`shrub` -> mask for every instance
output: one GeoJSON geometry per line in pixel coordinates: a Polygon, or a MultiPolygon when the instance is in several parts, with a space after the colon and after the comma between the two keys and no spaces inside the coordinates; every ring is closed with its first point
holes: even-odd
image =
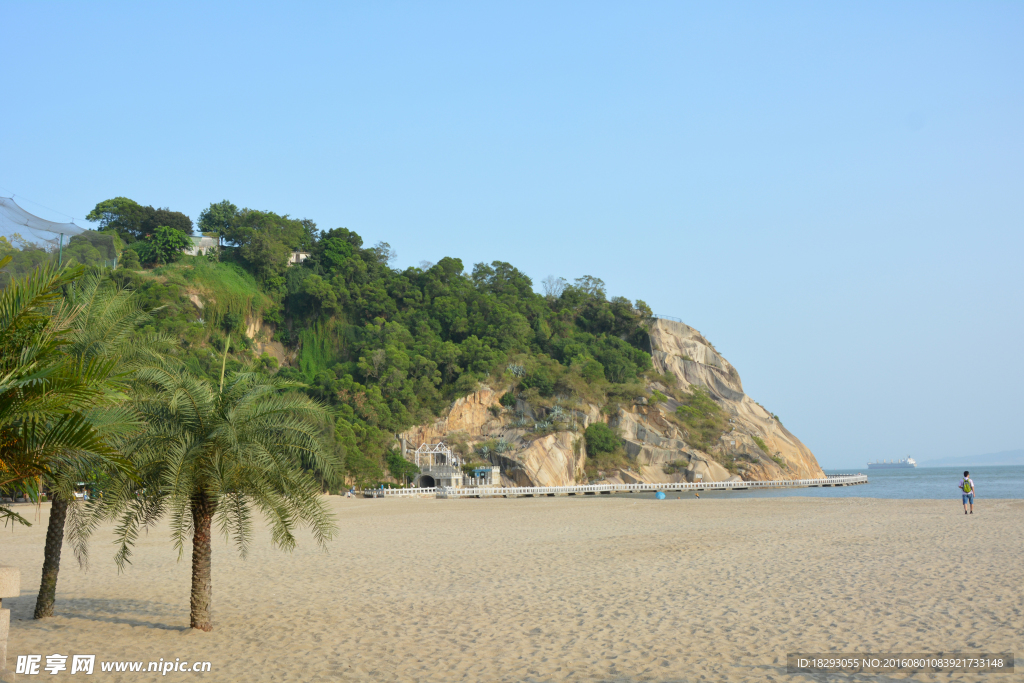
{"type": "Polygon", "coordinates": [[[131,270],[138,270],[141,266],[138,252],[132,249],[125,249],[122,253],[120,261],[118,265],[123,268],[131,270]]]}
{"type": "Polygon", "coordinates": [[[596,360],[591,359],[583,362],[581,369],[581,375],[588,383],[592,383],[605,379],[605,375],[604,366],[596,360]]]}
{"type": "Polygon", "coordinates": [[[509,407],[513,407],[516,402],[516,398],[514,394],[510,391],[505,393],[500,397],[499,401],[502,406],[509,407]]]}
{"type": "Polygon", "coordinates": [[[388,469],[392,477],[400,481],[404,479],[412,479],[420,472],[420,468],[410,461],[404,458],[397,449],[391,449],[386,453],[385,460],[388,469]]]}
{"type": "Polygon", "coordinates": [[[657,390],[654,390],[649,400],[649,402],[652,406],[656,406],[657,404],[666,402],[667,398],[666,395],[657,390]]]}
{"type": "Polygon", "coordinates": [[[622,439],[606,424],[602,422],[597,422],[588,426],[584,434],[586,442],[587,455],[596,456],[606,453],[613,453],[622,446],[622,439]]]}
{"type": "Polygon", "coordinates": [[[541,396],[552,396],[555,385],[555,380],[546,368],[540,367],[525,377],[522,381],[523,386],[529,388],[536,388],[541,396]]]}
{"type": "Polygon", "coordinates": [[[756,435],[752,435],[752,439],[754,442],[764,453],[769,454],[769,450],[766,444],[762,438],[756,435]]]}
{"type": "Polygon", "coordinates": [[[687,428],[690,444],[702,450],[708,451],[726,429],[728,424],[728,417],[705,389],[700,387],[695,387],[692,393],[682,399],[682,404],[676,409],[676,415],[687,428]]]}

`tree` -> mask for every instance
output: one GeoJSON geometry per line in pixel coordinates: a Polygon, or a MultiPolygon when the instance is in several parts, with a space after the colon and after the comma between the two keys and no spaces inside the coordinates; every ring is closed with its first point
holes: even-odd
{"type": "Polygon", "coordinates": [[[265,282],[276,276],[282,275],[288,264],[291,252],[297,250],[309,241],[308,225],[301,221],[278,215],[272,212],[258,211],[246,208],[241,210],[222,233],[224,239],[237,245],[243,261],[249,265],[259,280],[265,282]]]}
{"type": "Polygon", "coordinates": [[[189,539],[192,547],[192,571],[190,625],[198,630],[212,631],[211,527],[215,516],[244,558],[251,542],[253,509],[258,509],[271,521],[272,543],[289,551],[295,544],[294,529],[299,524],[309,525],[319,546],[332,538],[336,527],[321,497],[321,486],[314,473],[329,482],[337,481],[341,461],[324,446],[319,432],[331,420],[324,406],[290,390],[302,385],[250,372],[232,373],[221,394],[215,386],[178,365],[166,364],[140,369],[135,405],[150,427],[130,444],[140,483],[121,478],[103,497],[109,513],[121,519],[117,531],[120,547],[115,559],[121,568],[130,560],[132,545],[140,530],[169,511],[174,542],[181,556],[189,539]]]}
{"type": "Polygon", "coordinates": [[[145,208],[127,197],[117,197],[99,202],[91,212],[86,216],[86,220],[100,223],[99,230],[110,230],[131,237],[132,241],[143,235],[142,222],[147,217],[145,208]]]}
{"type": "Polygon", "coordinates": [[[198,222],[198,226],[201,232],[206,233],[208,232],[222,234],[229,230],[233,222],[237,217],[239,212],[237,206],[225,199],[217,203],[211,203],[209,207],[203,210],[200,214],[198,222]]]}
{"type": "Polygon", "coordinates": [[[543,289],[546,297],[550,299],[558,299],[568,284],[565,279],[552,275],[548,275],[542,282],[543,289]]]}
{"type": "MultiPolygon", "coordinates": [[[[65,351],[72,342],[81,311],[65,301],[61,293],[81,275],[81,268],[60,267],[51,262],[42,265],[23,278],[14,279],[0,293],[0,488],[26,493],[33,497],[39,493],[36,483],[39,479],[73,467],[84,458],[102,458],[124,472],[128,464],[117,455],[105,438],[103,426],[96,421],[98,407],[110,405],[119,395],[116,381],[117,363],[113,360],[76,358],[65,351]]],[[[28,525],[26,520],[6,506],[0,506],[0,518],[28,525]]],[[[10,261],[10,257],[0,258],[0,269],[10,261]]]]}
{"type": "Polygon", "coordinates": [[[397,480],[407,482],[413,478],[420,472],[420,468],[402,456],[398,450],[391,449],[387,452],[385,460],[390,474],[397,480]]]}
{"type": "Polygon", "coordinates": [[[193,225],[191,219],[186,215],[180,212],[172,211],[167,208],[156,208],[151,207],[144,207],[145,217],[141,225],[142,236],[152,235],[162,226],[169,227],[185,235],[193,235],[193,225]]]}
{"type": "Polygon", "coordinates": [[[139,255],[138,251],[131,249],[125,249],[121,255],[121,259],[118,265],[119,267],[131,270],[137,270],[141,267],[139,255]]]}
{"type": "Polygon", "coordinates": [[[573,287],[590,296],[602,300],[606,297],[605,283],[601,279],[587,275],[575,280],[573,287]]]}
{"type": "Polygon", "coordinates": [[[169,226],[187,235],[191,235],[193,231],[192,221],[188,216],[180,212],[172,211],[168,208],[155,208],[151,206],[143,206],[126,197],[118,197],[98,203],[85,218],[92,222],[98,222],[101,230],[117,232],[127,243],[142,239],[154,233],[160,226],[169,226]]]}
{"type": "Polygon", "coordinates": [[[175,261],[184,250],[192,246],[191,239],[181,232],[168,226],[162,226],[157,228],[150,239],[152,246],[151,255],[157,263],[169,263],[175,261]]]}
{"type": "MultiPolygon", "coordinates": [[[[132,291],[96,275],[87,275],[65,291],[66,302],[77,314],[62,351],[71,368],[94,366],[106,369],[106,375],[95,373],[95,381],[105,383],[109,393],[101,400],[96,400],[85,414],[90,424],[116,449],[116,442],[139,425],[132,413],[124,407],[131,370],[142,362],[159,359],[159,347],[168,345],[169,340],[153,334],[141,334],[137,331],[152,320],[132,291]]],[[[76,481],[89,478],[86,472],[106,471],[109,466],[101,454],[81,452],[75,460],[55,463],[46,476],[51,502],[40,587],[34,614],[37,619],[53,615],[66,521],[71,523],[70,540],[80,564],[84,566],[87,560],[86,543],[90,530],[89,517],[80,511],[81,504],[75,500],[72,490],[76,481]]]]}

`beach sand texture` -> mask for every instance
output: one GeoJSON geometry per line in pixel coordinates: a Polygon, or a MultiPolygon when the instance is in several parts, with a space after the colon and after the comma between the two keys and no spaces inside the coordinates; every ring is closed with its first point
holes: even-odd
{"type": "MultiPolygon", "coordinates": [[[[22,595],[3,602],[13,610],[8,666],[20,654],[96,654],[98,660],[209,660],[213,669],[202,681],[797,681],[827,678],[785,674],[786,652],[849,652],[1012,651],[1024,653],[1024,500],[978,501],[976,515],[964,516],[958,501],[801,498],[698,500],[672,495],[664,501],[613,496],[482,500],[374,500],[330,498],[341,532],[325,554],[303,533],[293,554],[274,550],[262,525],[246,561],[220,536],[214,546],[214,633],[187,630],[190,568],[188,555],[179,563],[165,524],[139,540],[132,567],[119,577],[112,562],[111,527],[100,529],[92,546],[92,567],[81,573],[66,545],[54,619],[31,619],[41,567],[47,505],[34,528],[0,532],[0,562],[22,569],[22,595]]],[[[191,681],[196,674],[100,673],[19,676],[17,680],[191,681]]],[[[912,680],[976,680],[977,674],[917,674],[912,680]]],[[[872,681],[901,679],[879,674],[872,681]]]]}

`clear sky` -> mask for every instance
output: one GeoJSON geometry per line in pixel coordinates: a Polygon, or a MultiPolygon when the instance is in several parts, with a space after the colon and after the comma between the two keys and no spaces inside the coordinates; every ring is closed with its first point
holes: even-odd
{"type": "Polygon", "coordinates": [[[0,46],[4,96],[0,111],[0,193],[37,201],[22,206],[52,220],[81,219],[98,201],[120,195],[197,216],[213,200],[311,218],[323,229],[344,226],[397,249],[399,268],[454,255],[466,263],[507,260],[534,277],[594,275],[605,280],[610,294],[643,299],[657,312],[679,317],[704,333],[739,370],[748,393],[782,418],[827,467],[859,467],[872,458],[955,456],[1023,448],[1021,387],[1024,371],[1024,3],[940,2],[763,3],[479,3],[27,3],[3,1],[0,46]]]}

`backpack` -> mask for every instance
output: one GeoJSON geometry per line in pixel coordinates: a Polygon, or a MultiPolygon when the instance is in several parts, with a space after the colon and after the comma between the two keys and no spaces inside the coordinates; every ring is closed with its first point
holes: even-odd
{"type": "Polygon", "coordinates": [[[970,479],[964,478],[962,482],[962,486],[964,493],[972,493],[972,487],[970,479]]]}

